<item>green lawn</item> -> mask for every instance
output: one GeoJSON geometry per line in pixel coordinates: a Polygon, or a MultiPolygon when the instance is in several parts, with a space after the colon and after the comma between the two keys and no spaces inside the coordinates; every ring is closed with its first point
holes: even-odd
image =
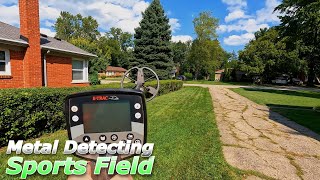
{"type": "Polygon", "coordinates": [[[248,82],[225,82],[215,81],[199,80],[195,80],[193,81],[184,81],[185,84],[201,84],[216,85],[252,85],[252,83],[248,82]]]}
{"type": "Polygon", "coordinates": [[[320,92],[302,91],[289,91],[273,90],[269,90],[247,89],[240,88],[238,89],[230,89],[235,92],[257,103],[269,106],[274,111],[279,113],[293,121],[294,121],[320,134],[320,112],[313,111],[312,108],[320,106],[320,92]]]}
{"type": "MultiPolygon", "coordinates": [[[[153,155],[156,155],[155,164],[153,171],[153,175],[145,177],[139,176],[134,176],[134,179],[190,179],[240,179],[244,174],[240,171],[229,166],[225,161],[222,154],[221,145],[219,138],[219,134],[214,117],[211,97],[207,89],[196,87],[186,87],[181,90],[165,95],[158,97],[153,101],[148,104],[148,142],[156,143],[153,155]]],[[[57,155],[21,155],[26,159],[39,161],[47,159],[51,161],[58,160],[65,160],[66,156],[61,153],[67,136],[66,131],[62,130],[49,135],[45,135],[39,138],[42,142],[52,142],[56,139],[60,140],[59,150],[57,155]]],[[[7,161],[10,156],[5,154],[5,148],[0,150],[0,179],[14,179],[11,177],[5,176],[4,173],[6,167],[7,161]]],[[[59,175],[54,177],[47,176],[46,179],[66,179],[61,170],[59,175]]],[[[32,176],[32,179],[44,179],[40,176],[32,176]]]]}
{"type": "Polygon", "coordinates": [[[122,77],[116,77],[110,78],[112,77],[107,77],[105,80],[117,81],[121,81],[122,79],[122,77]]]}

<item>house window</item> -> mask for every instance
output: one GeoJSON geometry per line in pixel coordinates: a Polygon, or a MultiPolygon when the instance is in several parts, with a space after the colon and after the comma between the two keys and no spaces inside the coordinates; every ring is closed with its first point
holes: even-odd
{"type": "Polygon", "coordinates": [[[0,75],[11,75],[10,59],[9,50],[4,50],[0,49],[0,75]]]}
{"type": "Polygon", "coordinates": [[[73,60],[72,63],[72,78],[73,82],[87,82],[88,80],[88,62],[83,60],[73,60]]]}

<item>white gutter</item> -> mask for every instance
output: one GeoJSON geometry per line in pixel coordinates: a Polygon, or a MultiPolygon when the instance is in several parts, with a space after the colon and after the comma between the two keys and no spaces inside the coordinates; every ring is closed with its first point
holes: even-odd
{"type": "Polygon", "coordinates": [[[49,49],[46,53],[45,51],[44,58],[43,66],[44,70],[43,68],[44,72],[44,78],[43,76],[44,80],[44,86],[47,87],[48,86],[47,77],[47,68],[46,63],[47,65],[46,55],[50,53],[50,51],[49,49]]]}
{"type": "Polygon", "coordinates": [[[72,51],[70,51],[62,49],[56,48],[45,46],[41,46],[42,48],[50,50],[56,50],[57,51],[69,53],[83,55],[93,57],[98,57],[96,55],[89,53],[83,53],[72,51]]]}
{"type": "MultiPolygon", "coordinates": [[[[57,51],[64,52],[68,53],[81,55],[93,57],[97,57],[96,55],[89,53],[83,53],[72,51],[65,50],[63,49],[55,48],[47,46],[43,46],[43,45],[40,47],[48,50],[55,50],[57,51]]],[[[9,42],[16,43],[23,45],[29,45],[29,43],[27,42],[16,40],[9,39],[5,38],[0,38],[0,40],[9,42]]]]}
{"type": "Polygon", "coordinates": [[[4,38],[0,38],[0,40],[10,42],[17,43],[25,45],[29,45],[28,42],[21,41],[17,40],[8,39],[4,38]]]}

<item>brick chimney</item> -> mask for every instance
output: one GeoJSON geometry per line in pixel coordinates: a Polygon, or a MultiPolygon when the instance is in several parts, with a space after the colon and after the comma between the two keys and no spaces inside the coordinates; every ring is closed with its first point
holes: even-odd
{"type": "Polygon", "coordinates": [[[42,86],[42,69],[40,39],[40,30],[39,7],[39,0],[19,0],[20,24],[20,34],[28,39],[29,43],[29,47],[27,48],[23,63],[24,77],[24,87],[38,87],[42,86]]]}

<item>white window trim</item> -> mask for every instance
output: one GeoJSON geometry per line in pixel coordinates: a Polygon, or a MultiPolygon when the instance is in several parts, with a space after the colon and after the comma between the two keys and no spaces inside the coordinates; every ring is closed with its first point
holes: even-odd
{"type": "Polygon", "coordinates": [[[5,53],[5,60],[3,61],[4,60],[0,60],[2,62],[5,62],[5,67],[6,71],[2,72],[4,71],[0,71],[0,75],[6,75],[11,76],[11,70],[10,55],[10,51],[7,49],[1,49],[0,47],[0,51],[4,51],[5,53]]]}
{"type": "MultiPolygon", "coordinates": [[[[72,61],[82,61],[83,63],[83,80],[72,80],[71,84],[72,83],[74,84],[81,83],[89,83],[88,76],[89,78],[88,71],[88,62],[87,60],[79,59],[72,59],[72,61]]],[[[76,69],[72,69],[72,73],[73,75],[73,71],[77,71],[76,69]]],[[[77,70],[80,71],[82,70],[77,70]]]]}

